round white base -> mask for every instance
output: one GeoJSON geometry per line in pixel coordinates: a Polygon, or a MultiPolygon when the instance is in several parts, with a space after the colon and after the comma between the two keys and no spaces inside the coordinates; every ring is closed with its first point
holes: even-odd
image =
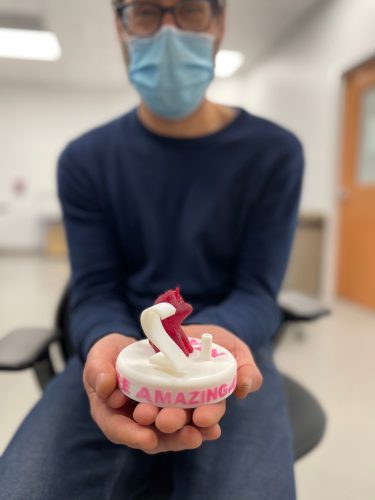
{"type": "Polygon", "coordinates": [[[118,385],[122,393],[135,401],[149,403],[159,407],[193,408],[204,405],[216,403],[226,398],[234,391],[236,386],[237,364],[235,359],[231,353],[223,347],[213,343],[211,351],[211,358],[206,362],[201,355],[201,340],[193,338],[188,338],[195,351],[189,355],[189,365],[186,373],[176,374],[162,353],[155,354],[154,350],[147,339],[133,343],[121,351],[117,359],[116,366],[118,385]]]}

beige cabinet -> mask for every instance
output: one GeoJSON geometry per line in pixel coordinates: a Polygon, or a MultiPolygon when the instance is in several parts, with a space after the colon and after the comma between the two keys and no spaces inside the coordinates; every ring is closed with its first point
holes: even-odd
{"type": "MultiPolygon", "coordinates": [[[[283,287],[303,292],[312,296],[318,296],[321,291],[322,269],[322,259],[323,241],[325,225],[323,216],[318,214],[309,214],[305,213],[300,216],[299,222],[288,268],[283,287]]],[[[49,221],[46,225],[44,248],[44,254],[51,256],[67,256],[67,249],[64,231],[62,223],[57,221],[49,221]]]]}
{"type": "Polygon", "coordinates": [[[284,283],[283,288],[297,290],[316,297],[321,293],[322,283],[323,244],[325,231],[325,220],[323,215],[319,214],[302,213],[300,218],[284,283]]]}

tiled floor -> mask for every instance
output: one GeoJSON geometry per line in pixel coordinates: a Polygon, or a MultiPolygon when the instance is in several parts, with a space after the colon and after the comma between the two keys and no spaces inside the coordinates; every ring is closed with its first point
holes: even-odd
{"type": "MultiPolygon", "coordinates": [[[[276,357],[278,365],[282,371],[291,375],[312,391],[324,406],[328,416],[328,426],[325,438],[318,448],[297,463],[296,474],[299,500],[374,500],[375,493],[375,313],[340,301],[334,305],[334,315],[305,327],[302,336],[291,331],[279,347],[276,357]]],[[[13,328],[28,325],[51,326],[55,306],[62,288],[68,276],[68,267],[65,261],[27,257],[8,258],[0,257],[0,336],[13,328]]],[[[0,373],[1,408],[0,415],[0,453],[2,452],[17,426],[40,395],[39,391],[31,373],[27,371],[22,373],[0,373]]]]}

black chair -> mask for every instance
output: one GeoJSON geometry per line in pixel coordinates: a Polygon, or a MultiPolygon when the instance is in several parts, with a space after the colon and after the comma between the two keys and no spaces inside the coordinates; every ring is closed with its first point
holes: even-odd
{"type": "MultiPolygon", "coordinates": [[[[51,345],[55,343],[59,344],[64,360],[68,359],[73,350],[69,342],[68,328],[69,316],[69,292],[67,287],[62,296],[55,317],[54,329],[27,328],[15,330],[0,339],[0,371],[16,371],[31,368],[32,367],[42,391],[46,385],[56,374],[50,351],[51,345]]],[[[283,379],[287,397],[290,417],[294,439],[295,461],[317,446],[324,434],[326,419],[323,409],[313,395],[290,377],[283,375],[283,379]]],[[[284,322],[274,340],[275,347],[278,345],[288,326],[300,321],[313,321],[330,313],[327,309],[323,307],[316,301],[298,292],[284,291],[279,295],[279,303],[284,313],[284,322]]],[[[155,477],[160,479],[163,475],[158,471],[155,477]]],[[[154,489],[152,498],[158,498],[157,493],[154,489]]],[[[160,498],[165,498],[162,490],[160,498]]]]}

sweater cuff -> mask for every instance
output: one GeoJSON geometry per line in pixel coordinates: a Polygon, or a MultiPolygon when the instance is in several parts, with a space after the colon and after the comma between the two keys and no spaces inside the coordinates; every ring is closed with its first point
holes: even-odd
{"type": "Polygon", "coordinates": [[[280,308],[276,307],[269,310],[258,313],[255,308],[249,308],[245,306],[233,308],[222,306],[214,306],[205,308],[185,320],[183,324],[210,324],[219,326],[229,331],[238,337],[247,344],[252,351],[255,351],[274,336],[281,324],[282,318],[282,314],[280,308]]]}

